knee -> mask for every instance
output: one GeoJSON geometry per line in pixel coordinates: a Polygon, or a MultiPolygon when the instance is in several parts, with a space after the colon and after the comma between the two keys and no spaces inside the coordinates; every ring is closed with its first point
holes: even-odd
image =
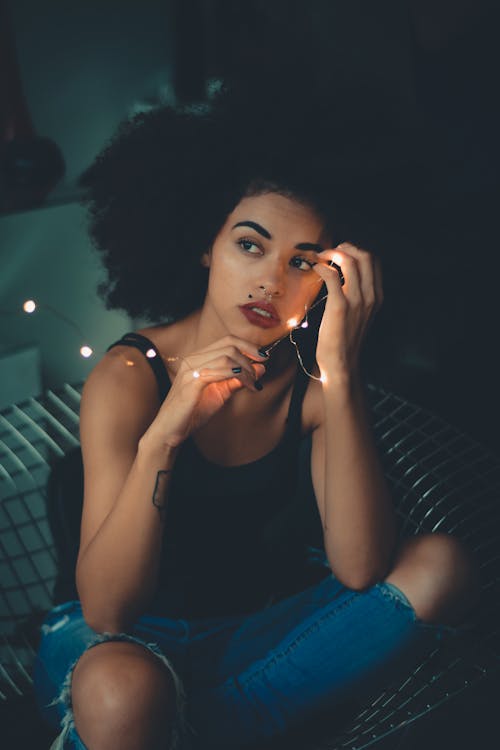
{"type": "Polygon", "coordinates": [[[427,570],[438,581],[473,586],[479,586],[479,568],[476,560],[465,545],[457,538],[449,534],[443,533],[429,533],[414,537],[412,541],[417,561],[423,569],[427,570]]]}
{"type": "Polygon", "coordinates": [[[113,737],[115,745],[120,734],[137,735],[148,726],[155,732],[161,732],[160,723],[164,720],[170,720],[175,707],[175,690],[172,678],[168,670],[155,655],[139,644],[123,641],[110,641],[94,646],[83,654],[73,671],[71,687],[72,703],[76,727],[85,744],[91,747],[106,747],[106,737],[113,737]]]}
{"type": "Polygon", "coordinates": [[[402,544],[396,559],[396,566],[412,588],[412,593],[420,606],[420,615],[423,620],[444,622],[448,624],[458,624],[479,601],[481,584],[478,563],[474,557],[460,540],[453,536],[445,533],[428,533],[413,537],[402,544]]]}

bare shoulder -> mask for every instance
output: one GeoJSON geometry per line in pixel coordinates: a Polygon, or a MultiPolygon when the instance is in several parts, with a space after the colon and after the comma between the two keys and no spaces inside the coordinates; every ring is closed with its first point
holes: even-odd
{"type": "Polygon", "coordinates": [[[105,353],[89,374],[83,387],[80,411],[80,418],[84,429],[87,421],[93,421],[100,413],[100,419],[104,419],[106,414],[114,414],[115,420],[119,413],[121,421],[143,426],[145,430],[156,414],[160,406],[157,383],[153,370],[143,353],[134,347],[125,345],[117,345],[105,353]]]}

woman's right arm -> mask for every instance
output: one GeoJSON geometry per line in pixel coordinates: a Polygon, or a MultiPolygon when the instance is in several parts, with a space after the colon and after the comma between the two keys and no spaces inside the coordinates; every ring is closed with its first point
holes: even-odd
{"type": "Polygon", "coordinates": [[[76,582],[85,620],[95,631],[124,632],[145,610],[157,587],[161,550],[171,474],[179,447],[193,430],[207,422],[242,386],[256,393],[255,378],[263,374],[265,367],[249,360],[260,358],[256,345],[228,336],[193,354],[181,364],[165,401],[158,410],[157,385],[149,365],[138,352],[126,348],[126,355],[117,349],[107,354],[91,373],[83,389],[80,410],[80,432],[84,469],[84,498],[79,553],[76,571],[76,582]],[[242,371],[234,376],[232,368],[236,364],[242,371]],[[193,378],[193,368],[199,369],[199,377],[193,378]]]}
{"type": "Polygon", "coordinates": [[[134,366],[124,366],[125,357],[116,352],[108,354],[92,371],[83,388],[80,410],[80,433],[84,467],[84,499],[79,553],[76,571],[76,582],[85,620],[96,631],[123,632],[142,612],[154,593],[157,582],[163,532],[164,513],[159,506],[166,507],[170,473],[160,474],[156,489],[158,472],[169,472],[174,466],[176,451],[158,443],[140,441],[157,412],[156,383],[148,364],[141,361],[141,355],[128,349],[126,358],[134,366]]]}

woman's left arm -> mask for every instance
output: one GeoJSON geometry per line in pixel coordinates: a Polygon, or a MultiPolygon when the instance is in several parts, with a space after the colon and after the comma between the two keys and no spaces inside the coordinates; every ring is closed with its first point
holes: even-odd
{"type": "Polygon", "coordinates": [[[322,397],[321,422],[313,432],[311,465],[312,477],[323,526],[325,550],[332,572],[346,586],[353,589],[364,589],[383,579],[387,573],[396,542],[396,519],[390,492],[381,467],[369,421],[359,369],[359,357],[363,340],[372,319],[383,300],[381,262],[374,255],[348,243],[343,243],[334,250],[326,250],[318,255],[318,259],[336,262],[341,267],[345,282],[342,287],[337,269],[319,262],[313,268],[326,284],[328,295],[318,337],[316,356],[322,379],[322,397]]]}

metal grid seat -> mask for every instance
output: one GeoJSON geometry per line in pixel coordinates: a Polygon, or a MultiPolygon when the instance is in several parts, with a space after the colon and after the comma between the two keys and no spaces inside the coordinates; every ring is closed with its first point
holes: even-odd
{"type": "Polygon", "coordinates": [[[49,390],[37,398],[32,398],[0,411],[0,700],[23,695],[30,691],[32,683],[30,672],[34,659],[38,625],[52,605],[53,590],[57,574],[57,564],[54,543],[47,517],[45,499],[46,485],[52,465],[72,449],[79,446],[79,408],[82,383],[75,385],[65,385],[55,392],[49,390]]]}
{"type": "Polygon", "coordinates": [[[443,641],[402,681],[392,683],[361,708],[350,724],[317,744],[315,748],[360,750],[407,726],[499,670],[500,661],[500,460],[481,445],[433,413],[371,383],[367,389],[367,400],[372,416],[372,426],[385,475],[391,487],[398,519],[400,537],[407,537],[424,532],[450,533],[462,540],[478,560],[481,578],[481,601],[466,622],[466,629],[459,637],[443,641]]]}
{"type": "MultiPolygon", "coordinates": [[[[500,461],[482,446],[428,410],[370,383],[366,390],[374,434],[386,476],[392,488],[401,537],[426,532],[451,533],[462,540],[478,558],[482,582],[481,602],[474,612],[463,635],[442,643],[402,681],[388,685],[382,693],[372,697],[341,730],[324,731],[317,748],[360,750],[411,723],[498,670],[500,662],[500,590],[499,529],[500,461]]],[[[39,623],[52,604],[57,571],[56,553],[44,502],[49,473],[54,463],[79,445],[79,403],[83,383],[64,386],[0,411],[0,702],[31,693],[32,687],[30,672],[34,659],[39,623]]]]}

